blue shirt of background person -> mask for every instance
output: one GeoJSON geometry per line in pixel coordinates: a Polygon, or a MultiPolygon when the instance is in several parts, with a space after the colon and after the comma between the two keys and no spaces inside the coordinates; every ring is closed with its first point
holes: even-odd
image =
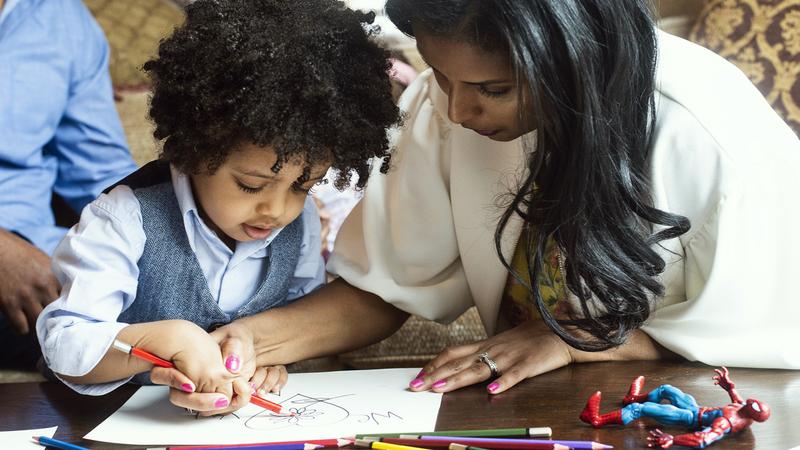
{"type": "Polygon", "coordinates": [[[104,189],[135,169],[114,104],[108,67],[109,47],[101,30],[81,0],[0,0],[0,344],[0,367],[32,368],[39,356],[39,348],[31,330],[35,320],[42,308],[57,297],[59,287],[51,269],[50,255],[65,233],[69,221],[78,219],[74,211],[80,211],[104,189]],[[54,214],[52,205],[61,205],[62,214],[54,214]]]}
{"type": "Polygon", "coordinates": [[[0,227],[21,235],[49,255],[68,230],[56,225],[50,206],[53,192],[63,198],[73,210],[80,211],[104,189],[137,168],[126,145],[124,133],[113,102],[112,87],[108,70],[109,48],[102,31],[80,0],[6,0],[0,16],[0,227]]]}

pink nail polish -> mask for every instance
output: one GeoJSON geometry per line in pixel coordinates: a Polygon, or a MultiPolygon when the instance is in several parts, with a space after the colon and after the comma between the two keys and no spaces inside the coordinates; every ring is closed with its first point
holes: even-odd
{"type": "Polygon", "coordinates": [[[240,358],[236,355],[230,355],[226,360],[226,364],[225,364],[227,369],[232,372],[238,372],[240,368],[240,358]]]}
{"type": "Polygon", "coordinates": [[[500,386],[498,382],[493,382],[487,386],[487,390],[492,393],[494,393],[500,386]]]}
{"type": "Polygon", "coordinates": [[[424,370],[424,369],[417,374],[415,378],[423,378],[426,374],[424,370]]]}
{"type": "Polygon", "coordinates": [[[219,398],[215,403],[215,408],[224,408],[228,406],[229,404],[229,402],[227,398],[221,397],[223,398],[219,398]]]}
{"type": "Polygon", "coordinates": [[[181,389],[185,392],[189,393],[194,392],[195,389],[193,385],[189,383],[185,383],[181,385],[181,389]]]}
{"type": "Polygon", "coordinates": [[[409,386],[412,388],[418,388],[424,384],[424,380],[420,378],[416,378],[409,383],[409,386]]]}
{"type": "Polygon", "coordinates": [[[432,388],[437,389],[446,386],[447,382],[446,380],[442,379],[437,381],[432,385],[432,388]]]}

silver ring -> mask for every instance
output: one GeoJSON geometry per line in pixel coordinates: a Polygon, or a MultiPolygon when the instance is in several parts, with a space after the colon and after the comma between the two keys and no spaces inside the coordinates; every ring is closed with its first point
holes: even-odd
{"type": "Polygon", "coordinates": [[[491,378],[498,378],[501,374],[494,360],[490,358],[488,352],[482,352],[478,357],[478,361],[487,365],[491,372],[491,378]]]}

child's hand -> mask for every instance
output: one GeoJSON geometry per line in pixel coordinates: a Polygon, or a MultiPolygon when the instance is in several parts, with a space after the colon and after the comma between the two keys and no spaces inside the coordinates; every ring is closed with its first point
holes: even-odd
{"type": "Polygon", "coordinates": [[[186,392],[190,389],[184,384],[191,384],[194,392],[222,394],[214,396],[213,409],[223,409],[229,407],[233,393],[232,383],[236,375],[230,373],[223,363],[218,344],[206,331],[191,322],[177,320],[149,323],[148,330],[136,345],[168,359],[173,362],[177,370],[173,372],[155,370],[151,371],[151,380],[154,376],[157,380],[186,392]]]}
{"type": "Polygon", "coordinates": [[[284,365],[279,365],[267,367],[259,367],[255,372],[249,383],[257,394],[263,396],[270,392],[279,394],[286,383],[288,378],[288,373],[284,365]]]}

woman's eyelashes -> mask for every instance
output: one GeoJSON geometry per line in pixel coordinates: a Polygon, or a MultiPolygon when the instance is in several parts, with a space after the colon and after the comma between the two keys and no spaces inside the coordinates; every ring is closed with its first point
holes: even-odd
{"type": "Polygon", "coordinates": [[[478,85],[478,89],[481,94],[488,97],[501,97],[507,94],[511,91],[511,87],[495,88],[488,88],[483,85],[478,85]]]}

